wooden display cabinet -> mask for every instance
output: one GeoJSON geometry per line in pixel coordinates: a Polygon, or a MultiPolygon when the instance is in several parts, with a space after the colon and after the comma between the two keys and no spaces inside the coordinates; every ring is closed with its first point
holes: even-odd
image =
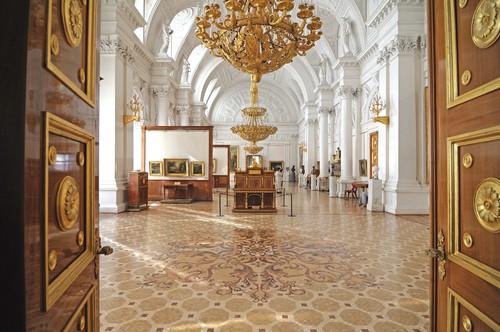
{"type": "Polygon", "coordinates": [[[148,208],[148,173],[139,171],[133,171],[129,173],[128,182],[129,186],[128,191],[128,211],[140,211],[148,208]]]}

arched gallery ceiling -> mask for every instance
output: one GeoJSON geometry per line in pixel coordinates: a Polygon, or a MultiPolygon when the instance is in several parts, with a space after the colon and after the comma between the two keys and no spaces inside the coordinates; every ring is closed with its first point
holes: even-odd
{"type": "MultiPolygon", "coordinates": [[[[194,92],[194,102],[204,102],[207,106],[207,117],[214,123],[234,122],[240,120],[239,110],[248,103],[249,76],[235,69],[220,59],[210,55],[200,44],[194,33],[194,18],[199,14],[204,3],[213,1],[187,0],[145,0],[145,43],[155,55],[162,44],[162,24],[169,26],[173,29],[171,48],[169,54],[177,64],[176,80],[181,81],[183,59],[189,59],[190,67],[189,81],[194,92]]],[[[300,109],[303,104],[316,101],[314,90],[318,83],[318,71],[321,58],[326,56],[331,66],[337,61],[335,49],[338,37],[339,21],[346,17],[351,21],[356,53],[364,46],[366,31],[363,12],[363,0],[313,0],[317,13],[323,21],[323,36],[314,48],[304,57],[297,56],[294,61],[275,72],[264,76],[260,89],[260,103],[269,109],[269,120],[278,123],[296,122],[301,119],[300,109]]]]}

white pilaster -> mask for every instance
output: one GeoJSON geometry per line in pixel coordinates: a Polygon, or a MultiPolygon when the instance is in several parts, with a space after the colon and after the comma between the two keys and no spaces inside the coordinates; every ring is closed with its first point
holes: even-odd
{"type": "Polygon", "coordinates": [[[340,149],[341,153],[341,182],[346,183],[352,182],[353,177],[352,170],[353,170],[352,143],[352,88],[347,86],[342,86],[339,90],[339,95],[341,99],[341,145],[340,149]]]}
{"type": "Polygon", "coordinates": [[[329,177],[328,150],[328,119],[329,109],[325,107],[321,107],[319,110],[319,132],[320,140],[319,138],[320,154],[320,177],[329,177]]]}

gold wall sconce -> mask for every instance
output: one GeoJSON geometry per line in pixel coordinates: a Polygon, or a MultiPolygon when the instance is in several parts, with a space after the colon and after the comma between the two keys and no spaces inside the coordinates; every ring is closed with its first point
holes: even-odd
{"type": "Polygon", "coordinates": [[[385,106],[380,95],[376,94],[371,103],[370,108],[370,112],[374,114],[373,121],[381,123],[387,126],[390,122],[389,116],[382,116],[378,115],[384,110],[385,106]]]}
{"type": "Polygon", "coordinates": [[[127,107],[133,115],[124,115],[123,118],[123,122],[125,126],[129,123],[133,122],[137,122],[141,120],[141,113],[143,110],[143,106],[142,102],[137,94],[135,94],[129,101],[127,105],[127,107]]]}

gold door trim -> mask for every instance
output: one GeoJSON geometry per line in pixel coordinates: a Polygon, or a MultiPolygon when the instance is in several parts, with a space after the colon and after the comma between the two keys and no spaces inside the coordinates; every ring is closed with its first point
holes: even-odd
{"type": "Polygon", "coordinates": [[[69,287],[86,267],[94,260],[94,195],[95,191],[94,184],[94,149],[95,141],[93,136],[77,126],[49,112],[45,112],[44,115],[44,162],[44,218],[42,235],[43,253],[43,265],[44,269],[43,278],[43,300],[44,310],[48,311],[51,307],[69,287]],[[48,240],[49,218],[49,152],[49,135],[50,133],[76,141],[85,145],[85,187],[81,197],[85,200],[85,219],[84,240],[83,252],[51,281],[49,281],[49,253],[48,240]]]}
{"type": "Polygon", "coordinates": [[[456,0],[445,0],[445,33],[446,55],[446,76],[448,84],[447,85],[447,107],[448,109],[479,97],[490,92],[500,88],[500,76],[463,94],[459,95],[459,86],[461,83],[461,73],[458,72],[457,47],[456,18],[456,7],[455,9],[456,0]]]}
{"type": "Polygon", "coordinates": [[[500,126],[488,128],[448,138],[447,142],[448,152],[448,224],[449,231],[448,252],[448,258],[452,261],[466,269],[482,279],[492,284],[500,289],[500,271],[477,260],[465,254],[460,251],[460,243],[462,240],[460,230],[460,204],[459,199],[460,193],[459,172],[459,168],[462,163],[459,157],[459,147],[496,140],[500,140],[500,126]]]}
{"type": "Polygon", "coordinates": [[[469,311],[476,317],[484,323],[494,331],[500,331],[500,325],[499,325],[476,307],[467,301],[457,293],[450,288],[448,288],[448,293],[447,308],[448,312],[447,331],[452,332],[456,332],[460,331],[460,325],[462,324],[462,320],[458,314],[460,305],[469,311]]]}
{"type": "MultiPolygon", "coordinates": [[[[97,14],[95,0],[86,0],[83,4],[83,20],[86,20],[86,36],[80,36],[86,47],[86,51],[83,57],[84,62],[79,69],[75,69],[75,74],[82,86],[80,86],[68,77],[51,59],[59,56],[60,44],[57,36],[53,30],[53,4],[54,0],[48,0],[47,8],[47,26],[45,46],[45,63],[48,70],[52,73],[63,83],[83,100],[92,107],[95,107],[96,87],[96,20],[97,14]],[[56,39],[57,46],[53,45],[56,39]]],[[[67,43],[72,47],[76,47],[81,45],[71,38],[67,43]]],[[[68,36],[67,32],[62,29],[58,32],[68,36]]],[[[60,6],[71,3],[62,0],[60,6]]],[[[63,22],[69,18],[62,17],[63,22]]],[[[67,14],[60,14],[63,16],[67,14]]]]}
{"type": "Polygon", "coordinates": [[[96,314],[96,303],[97,299],[96,292],[96,287],[97,286],[93,285],[89,290],[68,321],[68,322],[62,331],[65,332],[71,331],[75,331],[75,326],[84,327],[79,330],[89,332],[97,331],[96,325],[97,321],[95,320],[96,314]],[[83,310],[84,312],[82,316],[83,310]]]}

